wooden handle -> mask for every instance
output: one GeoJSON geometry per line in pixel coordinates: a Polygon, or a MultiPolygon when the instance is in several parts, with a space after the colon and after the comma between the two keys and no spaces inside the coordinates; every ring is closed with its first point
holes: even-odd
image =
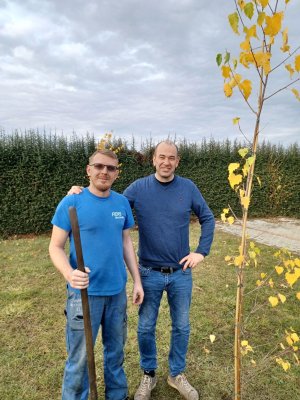
{"type": "MultiPolygon", "coordinates": [[[[82,308],[83,310],[84,327],[86,342],[87,359],[89,380],[90,392],[90,400],[98,400],[97,388],[96,383],[96,376],[94,355],[93,346],[92,330],[90,316],[88,297],[87,289],[81,289],[82,308]]],[[[80,271],[85,272],[85,268],[84,263],[81,242],[80,237],[80,233],[76,209],[75,207],[69,207],[69,213],[74,241],[76,253],[77,263],[77,267],[80,271]]]]}

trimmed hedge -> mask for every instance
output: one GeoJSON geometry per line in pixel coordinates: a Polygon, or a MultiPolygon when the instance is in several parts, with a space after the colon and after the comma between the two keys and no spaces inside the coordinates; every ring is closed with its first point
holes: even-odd
{"type": "MultiPolygon", "coordinates": [[[[75,184],[86,186],[88,182],[85,175],[85,168],[89,156],[95,149],[96,143],[94,137],[87,135],[82,139],[75,135],[70,139],[60,136],[32,131],[21,134],[17,131],[10,135],[0,131],[0,237],[6,237],[17,234],[40,233],[51,229],[50,221],[57,204],[71,186],[75,184]]],[[[261,187],[255,182],[250,210],[250,217],[271,217],[275,216],[300,217],[300,182],[299,178],[300,162],[300,150],[297,144],[285,148],[264,143],[258,148],[256,167],[255,171],[262,183],[261,187]]],[[[229,187],[227,179],[227,169],[228,163],[239,161],[238,151],[243,145],[239,143],[209,141],[203,140],[201,144],[190,143],[183,141],[178,144],[181,158],[177,173],[193,180],[200,189],[217,218],[223,209],[229,204],[239,216],[240,209],[236,195],[229,187]]],[[[134,179],[153,173],[152,158],[154,144],[150,141],[143,144],[140,151],[135,149],[134,143],[130,145],[116,138],[113,142],[113,147],[124,146],[119,155],[123,170],[113,189],[121,193],[134,179]]]]}

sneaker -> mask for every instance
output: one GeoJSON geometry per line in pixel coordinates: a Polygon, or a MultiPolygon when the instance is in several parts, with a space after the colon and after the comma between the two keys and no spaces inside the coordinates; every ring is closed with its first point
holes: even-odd
{"type": "Polygon", "coordinates": [[[155,387],[157,382],[157,378],[156,376],[152,377],[148,375],[144,375],[142,379],[139,387],[136,392],[134,396],[134,400],[149,400],[151,396],[151,392],[155,387]]]}
{"type": "Polygon", "coordinates": [[[187,400],[199,400],[199,395],[197,391],[188,381],[185,375],[184,374],[180,374],[174,377],[170,376],[169,375],[167,381],[170,386],[178,390],[183,397],[187,400]]]}

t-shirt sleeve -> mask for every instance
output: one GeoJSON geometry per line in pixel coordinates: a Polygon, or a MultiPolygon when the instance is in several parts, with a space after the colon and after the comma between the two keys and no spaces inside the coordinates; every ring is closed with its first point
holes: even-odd
{"type": "Polygon", "coordinates": [[[69,207],[73,205],[71,199],[72,196],[65,196],[60,202],[57,207],[54,215],[51,222],[54,225],[68,232],[72,231],[71,230],[71,225],[69,215],[69,207]]]}
{"type": "Polygon", "coordinates": [[[131,208],[128,200],[127,201],[127,198],[124,199],[125,203],[126,216],[124,225],[123,230],[133,227],[135,223],[131,208]]]}

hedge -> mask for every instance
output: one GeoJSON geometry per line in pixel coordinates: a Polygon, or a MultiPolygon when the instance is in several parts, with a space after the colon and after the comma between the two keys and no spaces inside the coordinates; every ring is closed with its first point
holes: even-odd
{"type": "MultiPolygon", "coordinates": [[[[76,184],[86,186],[88,182],[85,175],[85,167],[88,161],[88,156],[95,150],[96,144],[95,138],[87,134],[84,138],[74,135],[71,139],[51,133],[32,131],[21,133],[17,131],[8,135],[3,130],[0,134],[0,237],[6,237],[14,235],[45,232],[51,229],[50,222],[56,206],[72,185],[76,184]]],[[[250,209],[250,217],[273,217],[282,216],[300,218],[300,188],[299,172],[300,168],[300,150],[297,143],[286,148],[265,143],[259,146],[257,154],[256,173],[262,183],[261,187],[255,182],[250,209]]],[[[229,141],[217,142],[212,139],[208,141],[204,140],[199,144],[182,141],[178,143],[181,159],[177,173],[194,181],[207,201],[215,216],[218,218],[223,208],[229,204],[239,216],[240,208],[235,193],[230,189],[227,179],[227,169],[228,163],[239,161],[238,150],[243,144],[229,141]]],[[[122,171],[113,188],[121,193],[134,179],[153,173],[152,158],[154,143],[150,141],[144,142],[138,151],[135,147],[134,142],[130,145],[120,139],[113,139],[113,146],[116,147],[122,144],[123,148],[119,155],[122,171]]]]}

